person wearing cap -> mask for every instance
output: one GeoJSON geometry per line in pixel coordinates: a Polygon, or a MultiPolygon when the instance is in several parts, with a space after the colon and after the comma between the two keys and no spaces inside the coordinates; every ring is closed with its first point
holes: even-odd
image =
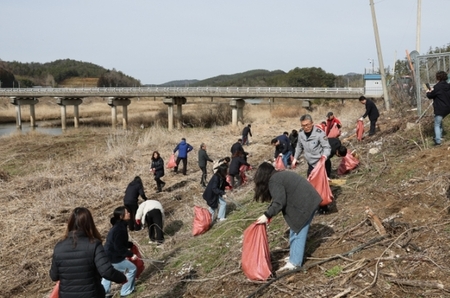
{"type": "Polygon", "coordinates": [[[368,116],[370,121],[370,125],[369,136],[373,135],[375,134],[376,124],[377,120],[379,116],[379,112],[377,107],[373,101],[365,98],[364,96],[360,96],[359,100],[361,104],[364,104],[366,109],[365,114],[358,119],[361,120],[361,121],[368,116]]]}
{"type": "Polygon", "coordinates": [[[244,128],[242,132],[242,136],[243,144],[248,146],[249,145],[249,141],[248,136],[249,134],[251,138],[252,137],[251,128],[251,124],[249,124],[245,127],[244,128]]]}
{"type": "Polygon", "coordinates": [[[334,116],[333,112],[328,112],[326,116],[327,117],[326,124],[326,135],[328,136],[333,126],[336,125],[339,130],[342,126],[342,124],[339,119],[334,116]]]}
{"type": "Polygon", "coordinates": [[[189,144],[187,143],[185,138],[182,138],[180,143],[177,145],[173,151],[175,154],[178,150],[178,155],[176,161],[176,167],[175,167],[173,172],[178,173],[178,168],[180,161],[183,161],[183,172],[182,170],[183,175],[187,175],[187,156],[189,152],[193,150],[193,147],[189,144]]]}

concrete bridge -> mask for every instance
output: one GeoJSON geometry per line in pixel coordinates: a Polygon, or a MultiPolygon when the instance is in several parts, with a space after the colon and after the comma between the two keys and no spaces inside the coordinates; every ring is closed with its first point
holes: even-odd
{"type": "MultiPolygon", "coordinates": [[[[168,106],[168,129],[173,130],[174,110],[176,104],[177,119],[181,119],[182,113],[182,105],[186,103],[188,97],[202,97],[211,98],[211,102],[215,98],[229,98],[232,109],[232,124],[237,125],[238,121],[242,119],[245,99],[258,98],[269,98],[273,103],[276,98],[292,98],[302,100],[302,106],[309,107],[309,100],[317,98],[326,99],[355,99],[364,94],[364,88],[312,88],[290,87],[136,87],[132,88],[124,87],[112,87],[108,88],[0,88],[0,97],[10,97],[10,103],[16,106],[16,126],[21,129],[21,106],[30,105],[30,126],[35,127],[35,111],[34,106],[39,102],[38,97],[54,97],[57,104],[61,106],[61,117],[62,129],[66,129],[66,106],[74,106],[74,126],[78,127],[79,119],[78,106],[82,103],[82,99],[88,97],[100,97],[107,98],[112,112],[112,127],[117,127],[117,107],[121,106],[123,110],[123,128],[127,129],[128,122],[127,107],[131,102],[129,98],[142,97],[163,97],[163,103],[168,106]]],[[[181,124],[178,120],[177,127],[181,129],[181,124]]]]}

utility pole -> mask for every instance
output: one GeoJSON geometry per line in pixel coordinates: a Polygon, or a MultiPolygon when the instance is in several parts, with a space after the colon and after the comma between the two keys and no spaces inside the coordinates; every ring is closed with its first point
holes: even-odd
{"type": "Polygon", "coordinates": [[[417,19],[416,44],[416,51],[420,53],[420,42],[421,24],[421,0],[418,0],[417,5],[417,19]]]}
{"type": "Polygon", "coordinates": [[[372,16],[374,31],[378,57],[380,71],[382,83],[383,92],[386,110],[390,111],[390,101],[387,88],[386,79],[383,60],[380,43],[377,24],[374,6],[373,0],[370,0],[370,3],[372,16]]]}

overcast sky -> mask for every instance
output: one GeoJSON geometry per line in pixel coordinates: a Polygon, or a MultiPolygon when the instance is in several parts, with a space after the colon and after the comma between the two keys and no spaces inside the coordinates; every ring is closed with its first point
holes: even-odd
{"type": "MultiPolygon", "coordinates": [[[[174,80],[193,79],[200,80],[224,74],[233,74],[255,69],[278,70],[288,71],[297,67],[320,67],[327,72],[339,75],[351,72],[362,73],[372,67],[372,58],[377,69],[378,59],[369,0],[228,0],[224,1],[214,0],[122,0],[66,0],[12,1],[0,0],[0,8],[2,24],[0,32],[0,59],[5,61],[36,62],[44,63],[67,58],[96,64],[109,69],[116,69],[139,80],[144,84],[159,84],[174,80]]],[[[416,50],[417,0],[374,0],[383,58],[385,67],[393,66],[395,59],[404,59],[406,50],[416,50]]],[[[430,48],[443,47],[450,43],[450,0],[422,0],[420,53],[425,54],[430,48]]]]}

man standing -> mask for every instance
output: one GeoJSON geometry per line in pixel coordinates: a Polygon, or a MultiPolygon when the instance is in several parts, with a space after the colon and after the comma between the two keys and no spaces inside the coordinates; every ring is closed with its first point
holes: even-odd
{"type": "Polygon", "coordinates": [[[309,114],[305,114],[300,117],[301,127],[299,134],[297,146],[295,152],[294,159],[292,162],[292,166],[294,166],[298,158],[303,151],[304,153],[304,157],[308,165],[307,175],[308,177],[315,166],[322,156],[325,156],[327,159],[325,166],[329,163],[331,168],[331,161],[328,160],[328,156],[329,156],[331,152],[331,148],[326,135],[324,131],[317,127],[314,127],[312,118],[309,114]]]}
{"type": "MultiPolygon", "coordinates": [[[[333,112],[328,112],[326,116],[327,117],[326,124],[326,135],[328,136],[332,128],[332,127],[336,125],[339,130],[342,126],[342,125],[339,119],[334,116],[333,112]]],[[[340,133],[338,136],[335,137],[339,137],[340,133]]]]}
{"type": "Polygon", "coordinates": [[[447,82],[448,76],[446,72],[442,71],[437,71],[436,76],[437,82],[431,90],[427,90],[426,94],[429,99],[433,99],[434,119],[434,133],[435,131],[434,145],[437,146],[441,145],[443,128],[442,125],[442,121],[450,112],[450,86],[447,82]]]}
{"type": "Polygon", "coordinates": [[[249,124],[245,127],[244,128],[242,132],[242,136],[243,144],[248,146],[249,144],[248,136],[249,134],[252,138],[251,128],[251,124],[249,124]]]}
{"type": "Polygon", "coordinates": [[[187,156],[188,152],[192,151],[193,147],[189,144],[187,143],[185,138],[182,138],[180,143],[177,145],[173,151],[175,154],[178,150],[178,154],[176,162],[176,167],[175,167],[173,172],[178,173],[178,167],[181,160],[183,161],[183,175],[187,175],[187,156]]]}
{"type": "Polygon", "coordinates": [[[206,188],[207,171],[206,167],[207,165],[207,161],[212,162],[214,161],[210,158],[209,157],[206,151],[206,144],[204,143],[202,143],[200,147],[200,149],[198,153],[198,164],[202,172],[201,182],[200,183],[202,187],[206,188]]]}
{"type": "Polygon", "coordinates": [[[379,116],[379,112],[375,104],[372,100],[367,99],[363,96],[360,96],[359,101],[363,104],[365,105],[366,110],[365,114],[359,119],[362,120],[368,116],[370,121],[370,125],[369,136],[374,135],[375,133],[376,127],[376,123],[379,116]]]}

